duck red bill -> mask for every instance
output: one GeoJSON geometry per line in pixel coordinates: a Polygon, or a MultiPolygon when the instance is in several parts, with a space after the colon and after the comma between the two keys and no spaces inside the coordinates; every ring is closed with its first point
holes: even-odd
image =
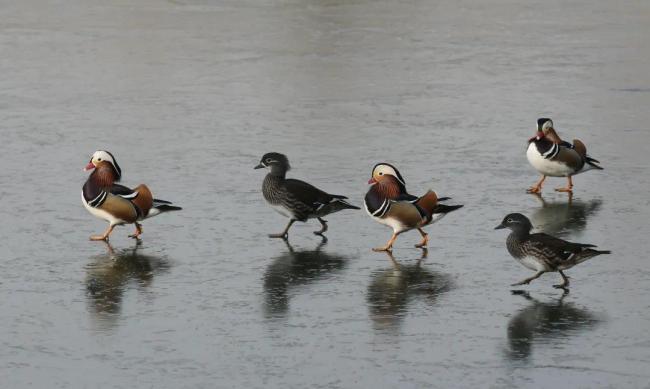
{"type": "Polygon", "coordinates": [[[88,171],[94,169],[95,167],[93,163],[91,162],[90,162],[85,166],[84,171],[88,171]]]}
{"type": "Polygon", "coordinates": [[[368,184],[373,184],[377,182],[374,178],[370,178],[372,179],[368,180],[368,184]]]}
{"type": "Polygon", "coordinates": [[[530,138],[529,141],[529,142],[534,140],[536,139],[540,139],[544,137],[544,133],[540,131],[538,131],[535,136],[530,138]]]}

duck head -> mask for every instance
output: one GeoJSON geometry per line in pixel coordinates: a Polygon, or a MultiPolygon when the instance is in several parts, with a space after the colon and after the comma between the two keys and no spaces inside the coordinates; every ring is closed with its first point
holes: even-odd
{"type": "Polygon", "coordinates": [[[562,142],[559,136],[555,131],[553,121],[549,118],[539,118],[537,121],[537,131],[534,137],[530,138],[529,142],[536,141],[544,138],[548,139],[554,143],[560,143],[562,142]]]}
{"type": "Polygon", "coordinates": [[[372,172],[371,177],[367,183],[372,185],[377,184],[387,184],[391,183],[399,185],[400,193],[406,192],[405,181],[399,171],[393,166],[387,163],[379,163],[374,166],[372,172]]]}
{"type": "Polygon", "coordinates": [[[529,219],[525,216],[519,213],[512,213],[507,215],[499,225],[495,227],[495,230],[500,229],[508,228],[514,232],[519,233],[523,233],[528,234],[533,227],[529,219]]]}
{"type": "Polygon", "coordinates": [[[549,129],[553,129],[553,123],[551,119],[549,118],[541,118],[537,119],[537,130],[535,136],[530,138],[529,141],[530,142],[542,139],[543,138],[547,135],[549,134],[549,129]]]}
{"type": "Polygon", "coordinates": [[[287,157],[283,154],[275,152],[271,152],[263,155],[261,159],[259,164],[254,167],[254,169],[258,169],[265,168],[270,169],[271,174],[279,175],[283,175],[290,170],[290,165],[287,157]]]}
{"type": "Polygon", "coordinates": [[[87,171],[92,170],[98,168],[108,168],[112,170],[115,177],[115,181],[118,181],[121,177],[121,169],[116,161],[114,157],[110,152],[103,150],[99,150],[94,152],[89,162],[86,166],[84,170],[87,171]]]}

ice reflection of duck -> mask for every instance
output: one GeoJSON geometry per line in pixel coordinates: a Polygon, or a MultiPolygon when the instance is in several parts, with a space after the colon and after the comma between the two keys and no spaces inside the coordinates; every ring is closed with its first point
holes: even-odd
{"type": "Polygon", "coordinates": [[[556,202],[548,202],[540,194],[535,194],[543,206],[535,210],[532,214],[530,219],[533,225],[552,235],[557,235],[563,237],[567,237],[570,233],[585,230],[588,218],[596,214],[600,210],[603,200],[595,199],[587,202],[573,199],[570,193],[568,201],[556,202]]]}
{"type": "Polygon", "coordinates": [[[308,284],[325,278],[333,272],[343,269],[346,264],[346,259],[340,256],[331,254],[321,250],[327,242],[327,238],[323,237],[322,241],[315,250],[295,250],[286,239],[285,241],[288,251],[273,260],[266,270],[264,277],[265,307],[267,317],[282,316],[288,311],[291,290],[299,286],[308,284]]]}
{"type": "Polygon", "coordinates": [[[107,254],[95,256],[87,267],[87,279],[86,284],[90,309],[101,327],[110,327],[114,326],[121,310],[121,304],[124,291],[128,288],[131,281],[135,281],[135,287],[146,287],[150,285],[155,274],[167,271],[170,267],[167,261],[158,257],[141,254],[136,251],[141,248],[142,242],[138,240],[133,248],[115,251],[110,244],[106,242],[108,250],[107,254]]]}
{"type": "Polygon", "coordinates": [[[534,345],[561,343],[565,339],[584,330],[589,330],[599,323],[598,317],[585,309],[577,308],[573,304],[562,302],[568,294],[568,290],[557,300],[550,302],[541,302],[530,296],[526,291],[513,291],[513,294],[521,295],[532,303],[514,315],[508,324],[507,334],[509,346],[507,357],[512,360],[524,360],[530,357],[534,345]]]}
{"type": "Polygon", "coordinates": [[[392,268],[378,271],[371,275],[372,280],[368,288],[367,299],[369,306],[370,316],[374,323],[377,330],[391,329],[396,330],[399,326],[403,317],[408,311],[408,306],[414,298],[421,299],[432,306],[438,297],[453,287],[451,277],[446,274],[427,270],[421,266],[421,262],[427,255],[427,250],[423,249],[421,258],[415,264],[405,265],[399,264],[390,252],[386,252],[392,263],[392,268]]]}

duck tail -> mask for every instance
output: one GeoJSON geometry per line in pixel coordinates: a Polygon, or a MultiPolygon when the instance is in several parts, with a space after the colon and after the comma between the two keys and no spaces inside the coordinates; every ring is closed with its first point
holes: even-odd
{"type": "Polygon", "coordinates": [[[595,159],[590,157],[591,156],[587,156],[585,157],[586,165],[587,163],[590,167],[591,168],[599,170],[604,170],[604,168],[597,164],[601,163],[599,161],[595,159]]]}
{"type": "Polygon", "coordinates": [[[353,209],[358,210],[361,208],[360,207],[353,205],[346,201],[347,197],[342,197],[344,198],[335,198],[334,203],[338,203],[337,205],[341,207],[341,209],[353,209]]]}
{"type": "Polygon", "coordinates": [[[344,199],[343,196],[331,196],[334,197],[329,203],[322,205],[318,208],[316,212],[318,216],[323,216],[346,209],[350,209],[359,210],[360,208],[356,206],[351,204],[344,199]]]}
{"type": "Polygon", "coordinates": [[[165,200],[157,199],[153,199],[153,205],[148,214],[147,217],[148,218],[167,212],[176,211],[182,210],[182,208],[174,205],[170,202],[165,200]]]}
{"type": "Polygon", "coordinates": [[[599,255],[606,254],[611,254],[611,251],[607,250],[598,250],[590,248],[587,248],[578,253],[574,256],[572,261],[574,266],[575,265],[576,265],[586,261],[587,260],[599,255]]]}

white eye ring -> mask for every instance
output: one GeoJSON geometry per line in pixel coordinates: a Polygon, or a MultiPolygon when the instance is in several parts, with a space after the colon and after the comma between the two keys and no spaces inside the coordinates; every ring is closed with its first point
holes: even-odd
{"type": "Polygon", "coordinates": [[[271,163],[272,159],[271,161],[271,158],[268,158],[264,161],[266,161],[266,163],[271,163]]]}
{"type": "Polygon", "coordinates": [[[509,223],[512,223],[513,221],[513,219],[507,219],[508,224],[509,223]]]}

